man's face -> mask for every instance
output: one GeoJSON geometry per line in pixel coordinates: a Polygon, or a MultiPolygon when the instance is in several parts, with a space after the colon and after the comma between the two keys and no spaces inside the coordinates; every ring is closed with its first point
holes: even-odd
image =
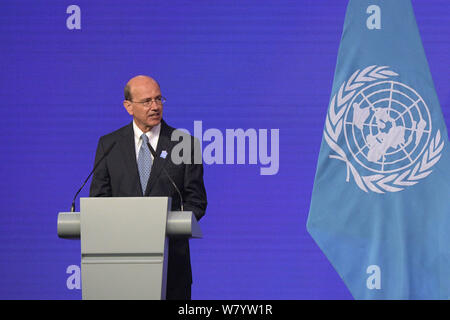
{"type": "Polygon", "coordinates": [[[162,104],[154,100],[161,97],[161,92],[158,84],[153,79],[142,77],[132,78],[129,83],[132,101],[124,100],[124,105],[130,115],[132,115],[137,125],[144,133],[160,123],[162,118],[163,108],[162,104]],[[151,103],[150,106],[147,105],[151,103]],[[151,102],[147,101],[152,100],[151,102]]]}

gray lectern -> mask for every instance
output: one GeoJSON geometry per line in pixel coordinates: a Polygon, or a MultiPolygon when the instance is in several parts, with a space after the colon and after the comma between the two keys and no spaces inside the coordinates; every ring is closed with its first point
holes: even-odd
{"type": "Polygon", "coordinates": [[[81,261],[82,299],[165,299],[168,242],[167,236],[181,236],[199,238],[203,235],[192,212],[171,212],[171,199],[167,197],[127,197],[125,198],[80,198],[80,212],[66,212],[58,214],[58,236],[64,238],[81,239],[81,261]]]}

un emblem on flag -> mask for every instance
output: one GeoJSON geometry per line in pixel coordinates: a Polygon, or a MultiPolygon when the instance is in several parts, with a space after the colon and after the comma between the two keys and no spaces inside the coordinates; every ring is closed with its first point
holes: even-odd
{"type": "Polygon", "coordinates": [[[432,168],[440,158],[444,144],[439,129],[433,137],[431,116],[427,104],[417,91],[410,87],[395,80],[398,75],[385,66],[370,66],[363,70],[359,70],[352,74],[349,79],[342,84],[337,94],[333,96],[327,116],[324,137],[329,146],[337,154],[331,154],[330,158],[338,159],[345,162],[347,166],[347,183],[351,173],[359,188],[366,192],[372,192],[381,193],[402,191],[405,187],[414,185],[427,176],[432,172],[432,168]]]}

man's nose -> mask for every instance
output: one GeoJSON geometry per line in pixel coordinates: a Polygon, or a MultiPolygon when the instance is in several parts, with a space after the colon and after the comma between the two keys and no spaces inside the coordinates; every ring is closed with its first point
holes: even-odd
{"type": "Polygon", "coordinates": [[[154,111],[158,111],[160,108],[160,107],[156,101],[155,101],[151,104],[150,109],[150,110],[154,111]]]}

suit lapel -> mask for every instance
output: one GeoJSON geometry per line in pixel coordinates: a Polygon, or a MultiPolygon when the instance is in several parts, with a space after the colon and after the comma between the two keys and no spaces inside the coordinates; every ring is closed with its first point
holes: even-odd
{"type": "Polygon", "coordinates": [[[161,122],[161,127],[160,134],[156,151],[156,157],[153,161],[149,181],[146,190],[145,195],[148,196],[160,176],[162,170],[169,160],[170,154],[170,132],[169,128],[163,120],[161,122]],[[167,152],[165,158],[161,157],[162,150],[167,152]]]}
{"type": "Polygon", "coordinates": [[[140,182],[138,167],[137,168],[136,154],[134,136],[134,132],[132,123],[126,128],[126,129],[122,137],[122,140],[120,144],[124,157],[126,168],[126,172],[131,175],[130,178],[132,185],[131,187],[133,191],[132,193],[137,195],[143,195],[142,188],[140,182]]]}

